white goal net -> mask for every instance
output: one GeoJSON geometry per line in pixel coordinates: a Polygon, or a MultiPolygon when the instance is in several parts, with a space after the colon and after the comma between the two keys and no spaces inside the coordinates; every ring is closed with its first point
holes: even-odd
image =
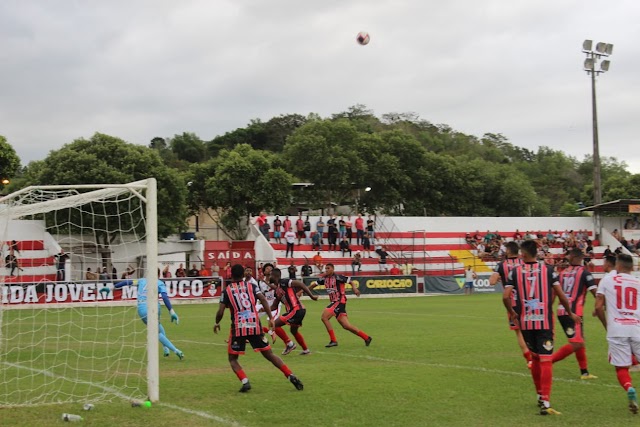
{"type": "MultiPolygon", "coordinates": [[[[35,405],[70,402],[92,402],[145,397],[158,399],[157,349],[157,302],[150,304],[148,328],[137,316],[135,288],[128,286],[116,291],[113,285],[124,278],[141,278],[147,265],[157,265],[156,182],[152,179],[121,185],[92,185],[28,187],[0,199],[0,241],[3,265],[0,271],[0,407],[35,405]]],[[[158,272],[148,271],[149,291],[152,295],[158,272]]]]}

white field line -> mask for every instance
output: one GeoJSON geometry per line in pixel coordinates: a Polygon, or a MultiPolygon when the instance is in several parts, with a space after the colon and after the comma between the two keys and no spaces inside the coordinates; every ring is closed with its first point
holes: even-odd
{"type": "MultiPolygon", "coordinates": [[[[355,358],[366,360],[383,362],[397,364],[413,365],[437,368],[446,369],[454,369],[485,373],[527,378],[532,377],[528,371],[527,373],[480,367],[482,366],[471,366],[413,361],[400,360],[364,355],[323,351],[312,351],[312,354],[316,354],[355,358]]],[[[599,386],[609,388],[620,388],[620,385],[608,384],[604,384],[600,382],[580,380],[556,377],[554,375],[554,381],[591,386],[599,386]]],[[[224,343],[204,342],[195,341],[182,340],[178,342],[181,342],[201,345],[228,346],[224,343]]]]}
{"type": "MultiPolygon", "coordinates": [[[[77,379],[71,380],[61,375],[54,374],[50,371],[31,368],[23,366],[18,364],[6,362],[1,362],[4,364],[13,368],[26,370],[45,376],[55,378],[99,388],[106,392],[124,400],[129,400],[129,396],[125,395],[115,388],[77,379]]],[[[234,421],[223,418],[207,412],[199,411],[175,405],[165,402],[157,402],[156,405],[160,406],[164,406],[174,410],[177,410],[188,414],[215,421],[222,424],[234,426],[240,426],[242,425],[234,421]]]]}

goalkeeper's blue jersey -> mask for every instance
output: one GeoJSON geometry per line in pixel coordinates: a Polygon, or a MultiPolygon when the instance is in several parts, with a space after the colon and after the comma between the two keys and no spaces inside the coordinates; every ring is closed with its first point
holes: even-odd
{"type": "MultiPolygon", "coordinates": [[[[137,279],[133,280],[133,284],[137,286],[137,299],[138,305],[146,305],[147,297],[147,283],[146,278],[137,279]]],[[[166,286],[164,282],[158,279],[158,294],[166,293],[167,291],[166,286]]]]}

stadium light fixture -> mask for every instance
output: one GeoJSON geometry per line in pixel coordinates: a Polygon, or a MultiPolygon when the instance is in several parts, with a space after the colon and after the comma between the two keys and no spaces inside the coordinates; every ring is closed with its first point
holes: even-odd
{"type": "MultiPolygon", "coordinates": [[[[594,205],[598,205],[602,203],[601,175],[601,165],[599,151],[598,125],[597,116],[596,89],[596,75],[609,71],[610,60],[601,60],[602,57],[607,57],[612,54],[613,48],[613,44],[602,42],[596,43],[595,50],[593,50],[593,40],[584,40],[582,46],[582,50],[586,55],[586,59],[584,62],[584,69],[591,78],[592,121],[593,135],[593,155],[594,177],[594,205]],[[600,68],[597,67],[600,61],[600,68]]],[[[595,219],[598,236],[602,236],[602,222],[600,216],[596,211],[595,219]]]]}

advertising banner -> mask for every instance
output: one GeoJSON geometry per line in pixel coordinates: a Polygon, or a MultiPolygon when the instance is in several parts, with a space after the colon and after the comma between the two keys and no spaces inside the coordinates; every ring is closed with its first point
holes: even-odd
{"type": "MultiPolygon", "coordinates": [[[[424,276],[424,293],[449,293],[460,294],[464,293],[464,276],[424,276]]],[[[478,274],[478,278],[474,280],[474,292],[479,293],[503,293],[503,287],[500,282],[494,286],[490,286],[489,283],[490,274],[478,274]]]]}
{"type": "MultiPolygon", "coordinates": [[[[386,294],[413,293],[417,293],[417,276],[413,275],[404,275],[400,276],[356,276],[350,277],[351,283],[363,294],[386,294]]],[[[326,295],[326,290],[321,284],[314,288],[314,292],[320,295],[326,295]]],[[[303,282],[307,285],[317,280],[317,278],[305,277],[303,282]]],[[[347,292],[351,292],[351,286],[346,285],[347,292]]]]}
{"type": "MultiPolygon", "coordinates": [[[[114,290],[114,282],[78,282],[74,283],[44,282],[46,283],[5,285],[0,290],[0,303],[8,305],[50,304],[63,303],[88,303],[135,300],[137,296],[137,286],[126,286],[114,290]],[[109,288],[109,292],[104,292],[105,288],[109,288]]],[[[210,299],[220,295],[221,279],[217,278],[179,278],[162,280],[166,284],[168,296],[173,299],[210,299]]]]}

